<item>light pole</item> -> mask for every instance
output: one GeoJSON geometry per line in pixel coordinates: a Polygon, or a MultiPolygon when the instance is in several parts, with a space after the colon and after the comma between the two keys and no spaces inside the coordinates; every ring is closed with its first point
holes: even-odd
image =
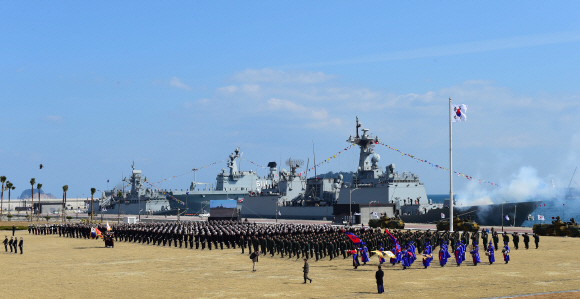
{"type": "Polygon", "coordinates": [[[516,225],[516,211],[517,205],[514,205],[514,228],[516,225]]]}
{"type": "Polygon", "coordinates": [[[506,203],[510,201],[505,201],[503,202],[502,203],[502,233],[504,230],[504,226],[503,221],[505,217],[504,213],[503,212],[503,207],[504,203],[506,203]]]}
{"type": "Polygon", "coordinates": [[[359,188],[353,188],[355,189],[351,189],[349,193],[349,203],[350,201],[349,207],[349,211],[350,215],[349,220],[349,222],[352,226],[352,192],[358,189],[359,188]]]}

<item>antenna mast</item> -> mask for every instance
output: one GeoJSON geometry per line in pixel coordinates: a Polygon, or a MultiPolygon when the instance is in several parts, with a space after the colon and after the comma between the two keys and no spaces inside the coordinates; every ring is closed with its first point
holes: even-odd
{"type": "Polygon", "coordinates": [[[315,156],[314,143],[312,140],[313,148],[314,161],[313,164],[314,164],[315,178],[317,178],[317,171],[315,156]]]}
{"type": "Polygon", "coordinates": [[[568,190],[570,187],[571,183],[573,180],[575,173],[577,169],[577,167],[576,167],[574,172],[571,178],[570,182],[568,186],[568,190]]]}

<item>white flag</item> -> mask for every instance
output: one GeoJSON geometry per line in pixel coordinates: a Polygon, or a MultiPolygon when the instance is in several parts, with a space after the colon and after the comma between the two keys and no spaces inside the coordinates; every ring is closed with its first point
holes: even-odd
{"type": "Polygon", "coordinates": [[[538,220],[544,221],[545,219],[543,215],[538,215],[538,220]]]}
{"type": "Polygon", "coordinates": [[[281,211],[278,211],[278,215],[282,216],[281,215],[281,211]]]}
{"type": "Polygon", "coordinates": [[[441,213],[441,217],[442,219],[445,218],[445,214],[443,213],[441,213]]]}
{"type": "Polygon", "coordinates": [[[452,105],[452,112],[451,110],[452,118],[452,122],[461,122],[466,121],[466,115],[467,105],[462,104],[460,105],[452,105]]]}

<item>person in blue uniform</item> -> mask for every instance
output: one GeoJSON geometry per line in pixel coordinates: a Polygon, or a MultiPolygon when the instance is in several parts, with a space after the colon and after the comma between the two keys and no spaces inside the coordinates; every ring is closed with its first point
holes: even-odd
{"type": "Polygon", "coordinates": [[[354,269],[357,269],[360,264],[360,263],[358,259],[358,252],[355,248],[354,250],[351,250],[351,251],[353,258],[353,265],[354,269]]]}
{"type": "Polygon", "coordinates": [[[495,250],[493,244],[492,246],[492,241],[490,241],[488,246],[487,248],[487,252],[489,263],[490,265],[494,263],[495,261],[494,252],[495,250]]]}
{"type": "Polygon", "coordinates": [[[359,248],[359,250],[361,253],[361,260],[363,263],[363,265],[367,265],[365,264],[370,261],[369,260],[368,250],[366,246],[364,244],[362,248],[359,248]]]}
{"type": "Polygon", "coordinates": [[[455,251],[455,255],[457,266],[458,267],[460,266],[463,261],[463,247],[460,240],[458,242],[456,245],[455,251]]]}
{"type": "Polygon", "coordinates": [[[392,253],[397,257],[395,258],[390,258],[390,262],[393,266],[397,263],[400,263],[402,261],[401,256],[401,252],[399,251],[397,251],[397,247],[394,245],[392,249],[392,253]]]}
{"type": "Polygon", "coordinates": [[[411,266],[411,253],[409,252],[409,248],[407,244],[401,252],[402,258],[402,260],[403,270],[407,269],[406,268],[411,266]]]}
{"type": "Polygon", "coordinates": [[[509,257],[510,250],[508,244],[508,242],[504,242],[504,248],[502,250],[503,255],[505,263],[507,265],[510,260],[510,255],[509,257]]]}
{"type": "Polygon", "coordinates": [[[477,241],[476,241],[472,243],[473,245],[473,250],[471,251],[470,252],[472,256],[473,260],[474,266],[478,266],[476,265],[481,262],[480,259],[478,245],[477,241]]]}
{"type": "Polygon", "coordinates": [[[433,258],[432,257],[432,252],[433,254],[432,248],[430,244],[430,241],[426,241],[425,246],[423,253],[425,256],[423,260],[423,265],[425,268],[425,269],[430,266],[430,264],[433,258]]]}
{"type": "MultiPolygon", "coordinates": [[[[385,261],[384,257],[379,256],[379,262],[382,266],[383,263],[385,263],[385,261]]],[[[380,252],[384,252],[385,251],[383,246],[381,242],[379,245],[379,250],[380,252]]]]}
{"type": "Polygon", "coordinates": [[[416,248],[412,240],[410,240],[408,244],[409,244],[409,249],[407,250],[411,253],[410,258],[410,263],[412,264],[416,259],[415,250],[416,248]]]}
{"type": "Polygon", "coordinates": [[[448,251],[448,248],[447,241],[442,241],[439,252],[439,259],[441,267],[444,267],[446,264],[449,257],[451,257],[448,251]]]}

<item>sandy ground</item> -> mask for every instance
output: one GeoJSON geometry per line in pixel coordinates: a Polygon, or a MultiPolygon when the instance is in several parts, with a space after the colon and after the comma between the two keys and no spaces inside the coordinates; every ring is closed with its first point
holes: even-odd
{"type": "MultiPolygon", "coordinates": [[[[580,238],[542,237],[539,249],[521,250],[513,250],[510,263],[506,266],[501,260],[501,251],[496,254],[497,262],[490,266],[486,262],[475,267],[469,262],[458,268],[453,262],[441,269],[436,258],[433,268],[421,269],[418,260],[410,269],[403,271],[401,266],[385,266],[385,294],[377,295],[374,276],[378,263],[377,258],[372,258],[370,265],[352,269],[352,261],[341,257],[332,261],[310,261],[310,277],[314,279],[313,283],[302,285],[302,260],[264,256],[260,257],[256,273],[251,271],[252,266],[248,255],[242,255],[239,249],[205,251],[163,247],[133,243],[117,242],[114,249],[104,248],[103,240],[92,240],[29,235],[27,231],[16,231],[16,237],[24,236],[24,254],[0,253],[2,297],[7,298],[173,298],[251,298],[285,297],[300,298],[370,298],[390,296],[412,298],[430,297],[435,298],[473,298],[496,297],[554,292],[580,289],[580,238]]],[[[580,292],[533,296],[525,298],[579,298],[580,292]]],[[[10,236],[11,231],[1,231],[0,237],[10,236]]]]}

